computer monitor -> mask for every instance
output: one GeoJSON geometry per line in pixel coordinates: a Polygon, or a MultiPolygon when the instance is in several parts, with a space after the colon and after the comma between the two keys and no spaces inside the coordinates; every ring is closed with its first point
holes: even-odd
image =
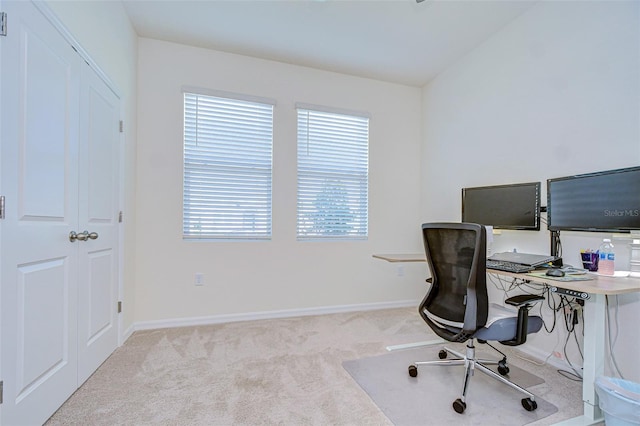
{"type": "Polygon", "coordinates": [[[540,192],[541,186],[539,182],[462,188],[462,221],[482,224],[498,229],[531,230],[540,230],[540,192]]]}
{"type": "Polygon", "coordinates": [[[547,218],[549,230],[554,231],[570,230],[575,231],[610,232],[627,232],[640,229],[640,167],[632,167],[550,179],[547,180],[547,218]]]}

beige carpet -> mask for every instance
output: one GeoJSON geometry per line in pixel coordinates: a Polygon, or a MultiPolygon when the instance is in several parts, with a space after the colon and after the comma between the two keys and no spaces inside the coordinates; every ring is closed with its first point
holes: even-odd
{"type": "MultiPolygon", "coordinates": [[[[389,420],[342,366],[344,361],[384,354],[387,345],[434,338],[413,308],[350,313],[135,332],[48,421],[47,425],[270,425],[391,425],[389,420]]],[[[556,405],[560,411],[535,425],[549,424],[581,414],[581,384],[564,379],[551,367],[538,367],[512,357],[512,362],[543,378],[545,383],[536,387],[537,394],[556,405]]],[[[486,418],[486,425],[497,425],[491,418],[486,418]]]]}

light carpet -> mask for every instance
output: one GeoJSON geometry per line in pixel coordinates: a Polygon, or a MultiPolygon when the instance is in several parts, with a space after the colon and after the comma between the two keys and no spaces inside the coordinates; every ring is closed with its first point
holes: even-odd
{"type": "MultiPolygon", "coordinates": [[[[117,425],[226,425],[316,425],[320,426],[347,425],[392,425],[391,421],[341,365],[345,361],[385,354],[385,346],[417,341],[432,340],[436,337],[424,323],[414,308],[346,313],[143,331],[135,332],[69,399],[47,422],[47,426],[70,425],[112,426],[117,425]]],[[[569,381],[548,366],[536,366],[510,355],[514,363],[546,380],[536,387],[537,394],[557,405],[560,411],[536,423],[537,426],[548,425],[582,413],[580,384],[569,381]]],[[[496,425],[490,415],[478,425],[496,425]]],[[[476,382],[472,387],[472,396],[482,389],[476,382]]],[[[450,411],[450,401],[440,410],[450,411]]]]}
{"type": "MultiPolygon", "coordinates": [[[[432,347],[398,351],[378,356],[343,362],[344,367],[392,422],[397,426],[422,424],[429,425],[442,425],[446,424],[467,425],[485,424],[490,417],[492,425],[523,425],[545,418],[558,411],[557,407],[539,397],[534,397],[539,407],[530,413],[522,407],[520,401],[525,395],[477,370],[470,382],[467,394],[467,408],[463,414],[456,413],[452,407],[452,402],[460,397],[464,378],[464,366],[420,366],[416,378],[409,377],[407,367],[417,361],[437,360],[437,354],[442,345],[430,346],[432,347]]],[[[510,364],[509,379],[535,393],[534,386],[544,383],[543,379],[510,364]]],[[[477,353],[481,358],[496,359],[496,357],[479,351],[477,353]]],[[[448,345],[458,351],[464,353],[464,346],[448,345]]]]}

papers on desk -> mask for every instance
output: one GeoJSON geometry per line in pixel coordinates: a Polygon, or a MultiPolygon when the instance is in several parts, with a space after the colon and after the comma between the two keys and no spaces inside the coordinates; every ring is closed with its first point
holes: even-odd
{"type": "Polygon", "coordinates": [[[535,271],[525,274],[534,277],[549,280],[559,281],[563,282],[576,281],[588,281],[595,279],[587,274],[574,274],[568,273],[561,277],[555,277],[546,275],[546,271],[535,271]]]}

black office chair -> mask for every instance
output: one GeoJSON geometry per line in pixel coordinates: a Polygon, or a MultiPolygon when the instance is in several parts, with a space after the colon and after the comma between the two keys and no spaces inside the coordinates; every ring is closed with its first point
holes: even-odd
{"type": "Polygon", "coordinates": [[[461,398],[454,400],[453,407],[456,412],[463,413],[466,408],[466,396],[470,378],[475,368],[523,393],[528,396],[520,401],[527,411],[536,410],[537,404],[533,394],[505,377],[509,372],[505,355],[486,341],[497,341],[505,345],[514,346],[524,343],[528,333],[538,332],[542,325],[542,318],[528,315],[531,305],[544,297],[533,295],[521,295],[507,299],[505,303],[518,307],[517,314],[495,304],[490,311],[486,285],[486,231],[484,226],[470,223],[428,223],[422,225],[423,237],[427,260],[432,276],[427,280],[431,285],[419,308],[420,315],[437,335],[450,342],[467,342],[466,355],[447,348],[439,352],[440,361],[417,362],[409,366],[410,377],[417,377],[419,365],[465,365],[465,376],[461,398]],[[475,354],[474,339],[487,344],[502,354],[503,358],[498,361],[478,360],[475,354]],[[488,368],[487,364],[497,364],[499,374],[488,368]],[[455,359],[445,360],[450,353],[455,359]],[[498,318],[491,318],[495,310],[498,318]]]}

